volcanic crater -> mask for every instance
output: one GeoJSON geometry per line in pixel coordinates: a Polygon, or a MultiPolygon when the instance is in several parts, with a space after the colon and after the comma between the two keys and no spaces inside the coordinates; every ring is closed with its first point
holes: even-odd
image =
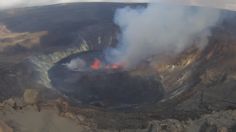
{"type": "Polygon", "coordinates": [[[60,91],[60,92],[64,94],[73,102],[78,104],[87,105],[101,106],[106,107],[128,107],[132,105],[152,104],[157,102],[164,97],[164,89],[160,81],[159,75],[152,72],[146,75],[134,74],[134,73],[144,69],[141,68],[129,69],[122,68],[121,64],[109,64],[105,59],[104,53],[101,51],[88,51],[84,52],[75,54],[63,59],[55,64],[49,71],[49,76],[51,80],[53,87],[60,91]],[[77,67],[70,66],[74,64],[77,67]]]}
{"type": "MultiPolygon", "coordinates": [[[[221,14],[225,18],[212,29],[212,34],[209,38],[209,42],[204,49],[199,49],[193,46],[187,48],[181,53],[176,56],[170,56],[165,54],[153,56],[142,61],[137,67],[127,70],[120,64],[111,64],[107,62],[102,50],[117,44],[117,35],[120,31],[113,21],[115,9],[129,5],[133,7],[140,6],[146,6],[146,4],[113,4],[105,3],[80,4],[57,5],[34,8],[17,9],[0,12],[0,22],[6,25],[9,30],[4,33],[8,35],[1,36],[4,41],[0,42],[6,44],[5,40],[12,44],[8,50],[3,50],[0,56],[1,86],[0,101],[21,96],[25,89],[29,88],[40,91],[40,105],[45,111],[52,98],[56,100],[53,104],[60,98],[66,97],[66,102],[72,102],[73,106],[66,105],[72,110],[64,109],[60,110],[65,113],[71,112],[75,113],[75,118],[79,117],[79,123],[93,126],[91,131],[95,131],[93,128],[104,129],[108,131],[117,131],[131,129],[135,131],[142,129],[141,131],[156,131],[156,122],[160,122],[160,128],[168,128],[165,121],[161,122],[154,120],[169,119],[176,119],[182,123],[190,119],[196,119],[206,113],[210,113],[214,111],[221,111],[230,109],[235,110],[236,90],[235,92],[236,80],[235,64],[236,54],[235,38],[236,34],[235,25],[236,16],[234,11],[226,11],[222,10],[221,14]],[[36,42],[36,46],[32,48],[25,48],[24,44],[32,42],[36,42]],[[114,112],[107,108],[121,108],[125,108],[125,111],[114,112]],[[19,36],[25,36],[24,41],[20,41],[19,36]],[[47,30],[41,34],[31,34],[47,30]],[[106,108],[105,112],[102,110],[97,108],[106,108]],[[75,60],[76,66],[72,65],[75,60]],[[76,106],[86,106],[84,107],[73,107],[76,106]],[[61,93],[57,95],[57,90],[61,93]],[[65,18],[61,19],[62,14],[65,18]],[[11,39],[5,39],[11,36],[11,39]]],[[[201,121],[205,129],[209,130],[204,121],[201,121]]],[[[21,108],[28,109],[21,106],[19,107],[14,104],[14,108],[21,108]]],[[[172,129],[178,129],[174,122],[169,124],[176,126],[172,129]]],[[[32,126],[27,121],[25,126],[32,126]]],[[[41,122],[46,122],[45,126],[49,126],[46,120],[41,122]]],[[[25,113],[19,109],[18,113],[25,113]]],[[[2,115],[7,116],[4,110],[2,115]]],[[[12,116],[12,111],[8,115],[12,116]]],[[[198,127],[201,127],[197,121],[198,127]]],[[[216,121],[220,118],[217,116],[216,121]]],[[[186,123],[182,126],[186,127],[186,123]]]]}

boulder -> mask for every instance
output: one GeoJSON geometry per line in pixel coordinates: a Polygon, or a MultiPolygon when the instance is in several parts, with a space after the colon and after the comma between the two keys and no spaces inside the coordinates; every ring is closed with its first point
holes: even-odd
{"type": "Polygon", "coordinates": [[[30,105],[35,104],[38,102],[38,98],[39,92],[36,90],[32,89],[28,89],[26,90],[25,91],[23,97],[25,103],[30,105]]]}
{"type": "Polygon", "coordinates": [[[13,129],[8,126],[7,124],[2,121],[0,121],[0,132],[13,132],[13,129]]]}

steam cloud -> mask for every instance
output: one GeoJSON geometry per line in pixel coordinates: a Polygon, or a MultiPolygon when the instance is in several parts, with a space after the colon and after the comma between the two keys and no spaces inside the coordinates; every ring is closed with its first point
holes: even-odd
{"type": "Polygon", "coordinates": [[[210,34],[210,28],[214,26],[218,22],[220,11],[216,9],[197,8],[191,7],[168,5],[150,4],[146,7],[142,7],[132,8],[128,7],[117,10],[115,16],[114,20],[116,24],[120,27],[121,31],[119,38],[118,48],[108,50],[108,54],[107,59],[113,62],[120,62],[124,63],[129,67],[134,66],[142,60],[152,55],[163,52],[168,52],[174,55],[179,53],[192,44],[191,42],[197,37],[199,38],[198,45],[202,49],[208,42],[208,38],[210,34]]]}
{"type": "Polygon", "coordinates": [[[62,64],[65,65],[68,69],[76,71],[80,71],[84,70],[84,69],[86,66],[86,62],[83,60],[79,58],[75,58],[77,59],[73,59],[68,63],[62,64]]]}

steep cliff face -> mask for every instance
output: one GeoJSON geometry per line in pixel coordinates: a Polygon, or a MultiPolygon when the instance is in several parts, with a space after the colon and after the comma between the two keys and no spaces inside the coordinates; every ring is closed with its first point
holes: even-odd
{"type": "Polygon", "coordinates": [[[35,81],[40,84],[48,88],[52,88],[51,83],[51,82],[48,76],[48,72],[53,66],[56,63],[62,59],[76,53],[88,51],[89,49],[88,45],[85,43],[86,44],[81,44],[81,47],[78,48],[68,49],[64,51],[60,51],[56,52],[46,55],[37,55],[30,57],[28,61],[29,61],[29,65],[32,65],[32,67],[35,71],[38,76],[35,81]]]}

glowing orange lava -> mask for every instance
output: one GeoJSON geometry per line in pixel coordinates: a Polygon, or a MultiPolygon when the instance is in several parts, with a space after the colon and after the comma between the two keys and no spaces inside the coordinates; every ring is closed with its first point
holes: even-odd
{"type": "Polygon", "coordinates": [[[122,68],[122,65],[120,64],[112,64],[111,67],[113,69],[118,69],[122,68]]]}
{"type": "Polygon", "coordinates": [[[92,62],[91,68],[95,70],[99,70],[101,67],[101,61],[100,60],[96,58],[93,63],[92,62]]]}
{"type": "Polygon", "coordinates": [[[117,64],[119,63],[115,64],[117,63],[113,64],[107,64],[105,65],[101,62],[103,61],[98,60],[100,59],[95,58],[91,65],[90,64],[91,69],[95,70],[99,70],[103,68],[107,70],[113,70],[122,69],[123,67],[123,65],[121,64],[117,64]]]}
{"type": "Polygon", "coordinates": [[[108,69],[119,69],[123,68],[122,64],[109,64],[108,66],[107,64],[105,68],[108,69]]]}

